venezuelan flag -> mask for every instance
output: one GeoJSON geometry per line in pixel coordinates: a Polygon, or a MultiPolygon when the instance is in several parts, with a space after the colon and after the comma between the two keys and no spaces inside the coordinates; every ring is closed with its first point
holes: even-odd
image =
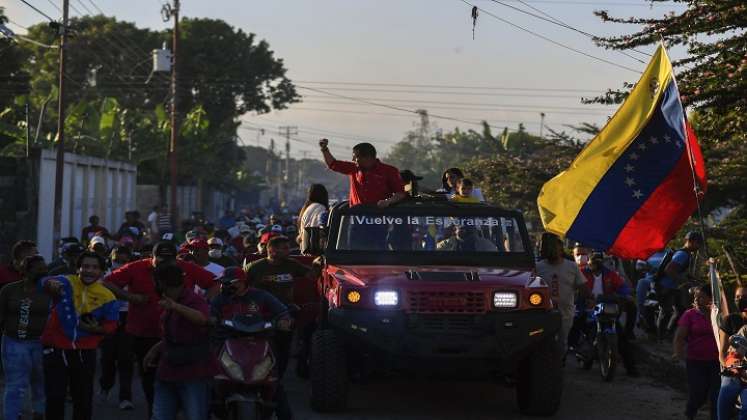
{"type": "Polygon", "coordinates": [[[706,183],[705,165],[696,136],[687,122],[674,77],[671,63],[663,46],[659,46],[642,76],[626,100],[597,136],[585,147],[568,168],[543,185],[538,198],[538,207],[544,227],[548,231],[624,258],[645,258],[663,248],[697,208],[696,191],[705,191],[706,183]]]}

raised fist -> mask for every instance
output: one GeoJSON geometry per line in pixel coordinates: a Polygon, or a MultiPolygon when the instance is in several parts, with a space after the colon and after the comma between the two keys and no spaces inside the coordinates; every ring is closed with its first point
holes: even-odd
{"type": "Polygon", "coordinates": [[[319,145],[321,149],[325,149],[328,147],[328,143],[329,143],[328,139],[324,138],[324,139],[319,140],[319,145]]]}

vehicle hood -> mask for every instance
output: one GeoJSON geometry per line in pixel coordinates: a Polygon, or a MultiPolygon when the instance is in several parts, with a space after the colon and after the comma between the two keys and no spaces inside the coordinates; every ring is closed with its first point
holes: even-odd
{"type": "Polygon", "coordinates": [[[448,267],[426,266],[374,265],[338,265],[328,267],[329,273],[354,286],[362,287],[387,285],[386,286],[425,284],[470,283],[525,287],[533,277],[531,270],[522,270],[492,267],[453,266],[448,267]]]}

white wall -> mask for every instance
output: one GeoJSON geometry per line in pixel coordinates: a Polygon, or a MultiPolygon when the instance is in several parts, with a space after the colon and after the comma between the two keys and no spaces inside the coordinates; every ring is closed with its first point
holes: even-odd
{"type": "MultiPolygon", "coordinates": [[[[101,220],[101,224],[111,232],[115,232],[124,219],[125,211],[135,209],[136,197],[135,198],[137,170],[134,164],[66,153],[64,161],[61,237],[80,235],[82,228],[88,224],[88,218],[95,213],[101,220]]],[[[56,154],[54,150],[44,149],[40,157],[38,214],[37,225],[37,243],[41,254],[49,261],[52,257],[54,246],[53,233],[56,154]]]]}

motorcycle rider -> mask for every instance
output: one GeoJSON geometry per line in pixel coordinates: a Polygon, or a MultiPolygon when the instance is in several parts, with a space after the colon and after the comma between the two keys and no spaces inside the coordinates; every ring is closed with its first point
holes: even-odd
{"type": "MultiPolygon", "coordinates": [[[[240,267],[230,267],[225,270],[221,280],[221,293],[210,301],[211,324],[216,325],[213,335],[214,341],[222,341],[229,335],[221,327],[221,321],[231,319],[237,315],[255,315],[269,321],[275,321],[278,330],[288,332],[292,331],[292,319],[286,306],[269,292],[248,286],[245,272],[240,267]]],[[[288,398],[281,382],[276,393],[276,414],[279,420],[292,419],[292,413],[288,398]]]]}
{"type": "Polygon", "coordinates": [[[661,262],[666,264],[663,268],[663,276],[656,280],[658,293],[662,309],[657,324],[657,328],[660,338],[674,330],[680,317],[686,309],[688,297],[683,289],[688,287],[693,280],[690,270],[693,260],[692,256],[698,251],[703,244],[703,237],[701,233],[696,231],[691,231],[686,234],[684,247],[672,253],[671,260],[661,262]]]}
{"type": "Polygon", "coordinates": [[[604,266],[604,256],[601,252],[592,253],[588,266],[581,271],[587,281],[587,288],[590,292],[589,298],[590,302],[612,300],[619,304],[622,310],[626,315],[626,323],[624,332],[618,317],[617,324],[617,329],[623,333],[618,335],[618,345],[624,366],[629,376],[637,376],[638,374],[635,364],[634,354],[629,341],[630,335],[627,330],[633,327],[636,316],[636,311],[629,284],[614,271],[604,266]]]}

